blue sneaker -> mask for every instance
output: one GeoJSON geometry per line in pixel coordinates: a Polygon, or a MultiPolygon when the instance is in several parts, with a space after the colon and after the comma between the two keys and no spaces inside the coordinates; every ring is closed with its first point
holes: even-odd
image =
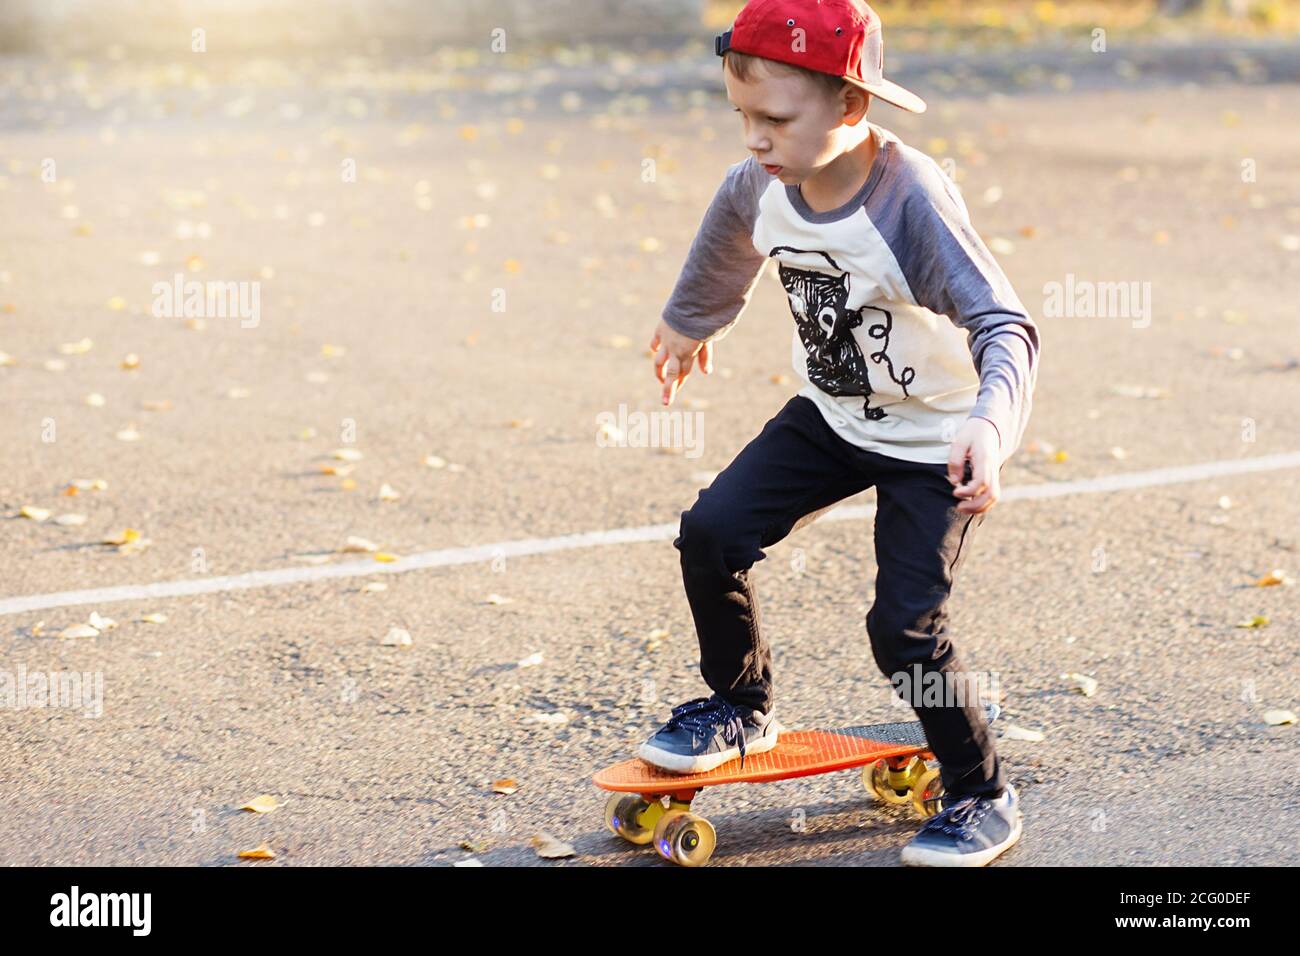
{"type": "Polygon", "coordinates": [[[708,698],[696,698],[673,709],[669,721],[640,747],[638,755],[643,761],[665,770],[680,773],[698,773],[708,771],[739,756],[743,767],[746,755],[769,751],[776,746],[779,726],[772,716],[742,705],[734,705],[715,694],[708,698]]]}
{"type": "Polygon", "coordinates": [[[1020,837],[1022,829],[1022,816],[1017,792],[1009,783],[1003,795],[997,798],[971,796],[957,799],[951,804],[944,800],[940,812],[928,820],[922,828],[902,850],[901,859],[904,865],[970,867],[984,866],[1014,845],[1020,837]]]}

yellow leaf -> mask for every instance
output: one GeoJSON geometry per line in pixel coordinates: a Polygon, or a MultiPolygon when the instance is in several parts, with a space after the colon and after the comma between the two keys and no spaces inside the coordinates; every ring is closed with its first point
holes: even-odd
{"type": "Polygon", "coordinates": [[[112,537],[103,540],[102,543],[112,545],[121,545],[131,543],[139,540],[141,534],[138,530],[128,527],[123,530],[112,537]]]}
{"type": "Polygon", "coordinates": [[[493,786],[494,792],[506,795],[515,793],[518,789],[518,785],[515,780],[506,778],[494,781],[493,786]]]}
{"type": "Polygon", "coordinates": [[[265,843],[256,848],[249,850],[244,850],[239,852],[239,858],[254,859],[274,859],[276,855],[265,843]]]}
{"type": "Polygon", "coordinates": [[[373,554],[374,560],[385,563],[391,563],[396,561],[397,557],[393,554],[380,551],[373,554]]]}
{"type": "Polygon", "coordinates": [[[279,805],[275,797],[270,795],[260,795],[243,805],[238,809],[259,813],[268,813],[274,811],[279,805]]]}
{"type": "Polygon", "coordinates": [[[1296,723],[1296,715],[1291,710],[1269,710],[1264,713],[1263,718],[1266,724],[1277,726],[1296,723]]]}
{"type": "Polygon", "coordinates": [[[140,362],[139,356],[133,352],[125,356],[119,366],[125,370],[134,370],[139,368],[140,362]]]}
{"type": "Polygon", "coordinates": [[[1275,569],[1255,582],[1256,586],[1265,587],[1292,583],[1285,573],[1285,572],[1279,569],[1275,569]]]}
{"type": "Polygon", "coordinates": [[[157,612],[153,612],[144,615],[139,619],[143,622],[148,623],[159,624],[163,623],[167,620],[167,616],[165,614],[157,612]]]}
{"type": "Polygon", "coordinates": [[[51,514],[50,510],[33,506],[23,506],[20,511],[21,516],[40,522],[47,520],[51,514]]]}
{"type": "Polygon", "coordinates": [[[340,485],[341,490],[348,491],[356,490],[357,485],[355,479],[349,478],[344,478],[340,485]]]}
{"type": "Polygon", "coordinates": [[[1270,620],[1266,617],[1261,615],[1255,615],[1248,619],[1237,623],[1235,626],[1239,628],[1247,628],[1251,629],[1260,628],[1268,625],[1270,620]]]}

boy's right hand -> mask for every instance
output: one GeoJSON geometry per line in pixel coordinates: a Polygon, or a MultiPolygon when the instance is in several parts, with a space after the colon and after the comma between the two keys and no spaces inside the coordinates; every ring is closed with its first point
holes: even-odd
{"type": "Polygon", "coordinates": [[[714,347],[711,342],[693,339],[676,332],[661,319],[654,333],[649,346],[651,351],[656,353],[654,359],[656,376],[663,385],[662,402],[665,406],[671,405],[678,389],[690,373],[696,361],[703,374],[711,374],[713,370],[713,355],[714,347]]]}

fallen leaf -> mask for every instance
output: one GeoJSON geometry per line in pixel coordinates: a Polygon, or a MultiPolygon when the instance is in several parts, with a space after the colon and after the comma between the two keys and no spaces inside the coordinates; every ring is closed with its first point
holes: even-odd
{"type": "Polygon", "coordinates": [[[277,855],[264,843],[256,848],[249,850],[239,851],[238,858],[255,859],[274,859],[277,855]]]}
{"type": "Polygon", "coordinates": [[[279,805],[275,797],[270,795],[261,795],[251,800],[238,809],[248,811],[259,813],[268,813],[274,811],[279,805]]]}
{"type": "Polygon", "coordinates": [[[396,555],[388,552],[379,551],[373,554],[374,561],[385,563],[391,563],[398,560],[396,555]]]}
{"type": "Polygon", "coordinates": [[[333,451],[332,455],[336,460],[353,461],[358,461],[362,459],[363,455],[359,450],[350,448],[341,448],[333,451]]]}
{"type": "Polygon", "coordinates": [[[1253,629],[1261,628],[1269,624],[1269,619],[1261,615],[1255,615],[1250,618],[1239,622],[1234,627],[1253,629]]]}
{"type": "Polygon", "coordinates": [[[157,612],[153,612],[143,615],[139,620],[146,623],[158,624],[166,623],[167,617],[165,614],[157,612]]]}
{"type": "Polygon", "coordinates": [[[487,596],[484,603],[495,605],[503,605],[509,603],[513,600],[495,593],[492,593],[487,596]]]}
{"type": "Polygon", "coordinates": [[[412,638],[408,631],[398,628],[392,628],[380,643],[385,646],[411,646],[413,642],[412,638]]]}
{"type": "Polygon", "coordinates": [[[57,635],[61,638],[91,638],[99,636],[99,630],[88,624],[78,624],[64,629],[57,635]]]}
{"type": "Polygon", "coordinates": [[[113,629],[118,625],[115,620],[101,616],[98,612],[92,612],[88,619],[88,624],[101,632],[113,629]]]}
{"type": "Polygon", "coordinates": [[[543,833],[532,838],[531,843],[536,850],[539,857],[547,859],[570,857],[575,855],[575,849],[568,844],[564,843],[547,833],[543,833]]]}
{"type": "Polygon", "coordinates": [[[1066,680],[1071,688],[1078,690],[1086,697],[1090,697],[1094,695],[1098,687],[1098,683],[1094,678],[1078,673],[1068,673],[1060,675],[1061,679],[1066,680]]]}
{"type": "Polygon", "coordinates": [[[140,440],[141,434],[132,423],[114,435],[118,440],[126,442],[134,442],[140,440]]]}
{"type": "Polygon", "coordinates": [[[352,552],[373,552],[377,550],[377,546],[372,542],[366,539],[355,536],[349,536],[346,540],[345,546],[340,550],[345,553],[352,552]]]}
{"type": "Polygon", "coordinates": [[[540,713],[531,715],[523,719],[522,723],[536,723],[553,726],[567,723],[569,718],[564,712],[555,712],[553,713],[540,713]]]}
{"type": "Polygon", "coordinates": [[[126,528],[111,537],[102,540],[102,544],[114,545],[118,546],[135,542],[140,539],[141,534],[138,530],[130,528],[126,528]]]}
{"type": "Polygon", "coordinates": [[[543,661],[543,656],[542,652],[537,652],[519,661],[516,666],[519,668],[523,668],[540,665],[543,661]]]}
{"type": "Polygon", "coordinates": [[[1123,384],[1111,386],[1112,393],[1125,397],[1144,399],[1155,399],[1167,397],[1169,393],[1167,389],[1152,386],[1134,385],[1123,384]]]}
{"type": "Polygon", "coordinates": [[[506,795],[514,794],[519,788],[517,782],[512,779],[502,779],[494,781],[493,786],[494,792],[506,795]]]}
{"type": "Polygon", "coordinates": [[[130,353],[121,360],[120,367],[125,370],[135,370],[139,368],[140,362],[139,356],[134,353],[130,353]]]}
{"type": "Polygon", "coordinates": [[[1282,585],[1290,586],[1293,582],[1282,569],[1275,569],[1255,582],[1256,586],[1264,587],[1282,585]]]}
{"type": "Polygon", "coordinates": [[[93,341],[88,338],[84,338],[76,342],[66,343],[59,346],[60,353],[65,355],[78,354],[83,354],[89,351],[93,348],[93,341]]]}
{"type": "Polygon", "coordinates": [[[1291,710],[1269,710],[1264,713],[1263,718],[1266,724],[1277,726],[1297,723],[1296,715],[1291,710]]]}
{"type": "Polygon", "coordinates": [[[402,495],[386,483],[382,484],[378,494],[378,499],[386,501],[394,501],[399,499],[402,495]]]}
{"type": "Polygon", "coordinates": [[[51,514],[50,510],[34,506],[23,506],[19,512],[21,516],[40,522],[47,520],[51,514]]]}
{"type": "Polygon", "coordinates": [[[65,513],[55,518],[54,522],[59,525],[64,526],[77,526],[84,525],[87,520],[86,514],[72,513],[65,513]]]}
{"type": "Polygon", "coordinates": [[[387,590],[387,584],[382,582],[367,582],[360,590],[367,593],[380,592],[387,590]]]}
{"type": "Polygon", "coordinates": [[[1006,739],[1033,742],[1040,742],[1045,739],[1041,732],[1030,730],[1014,725],[1005,725],[1001,730],[1001,736],[1006,739]]]}
{"type": "Polygon", "coordinates": [[[105,397],[99,393],[90,393],[83,397],[84,404],[93,407],[103,407],[106,403],[105,397]]]}

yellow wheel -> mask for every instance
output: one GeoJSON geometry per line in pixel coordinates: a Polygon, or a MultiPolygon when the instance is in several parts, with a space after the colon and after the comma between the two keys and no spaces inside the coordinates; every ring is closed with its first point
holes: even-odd
{"type": "Polygon", "coordinates": [[[938,766],[926,770],[915,784],[912,791],[912,803],[919,815],[925,818],[934,817],[941,809],[941,800],[944,793],[944,787],[938,766]]]}
{"type": "Polygon", "coordinates": [[[605,807],[605,825],[613,833],[634,845],[647,845],[654,839],[654,826],[663,812],[663,806],[657,802],[649,802],[636,793],[613,793],[607,801],[605,807]]]}
{"type": "Polygon", "coordinates": [[[904,769],[895,771],[890,769],[886,760],[881,759],[864,767],[862,774],[862,781],[868,792],[883,802],[896,805],[907,804],[911,799],[911,794],[915,783],[926,771],[925,762],[918,757],[913,757],[904,769]]]}
{"type": "Polygon", "coordinates": [[[669,861],[688,867],[700,866],[707,862],[716,846],[716,830],[706,819],[688,812],[669,810],[656,824],[654,835],[655,847],[660,856],[669,861]]]}

